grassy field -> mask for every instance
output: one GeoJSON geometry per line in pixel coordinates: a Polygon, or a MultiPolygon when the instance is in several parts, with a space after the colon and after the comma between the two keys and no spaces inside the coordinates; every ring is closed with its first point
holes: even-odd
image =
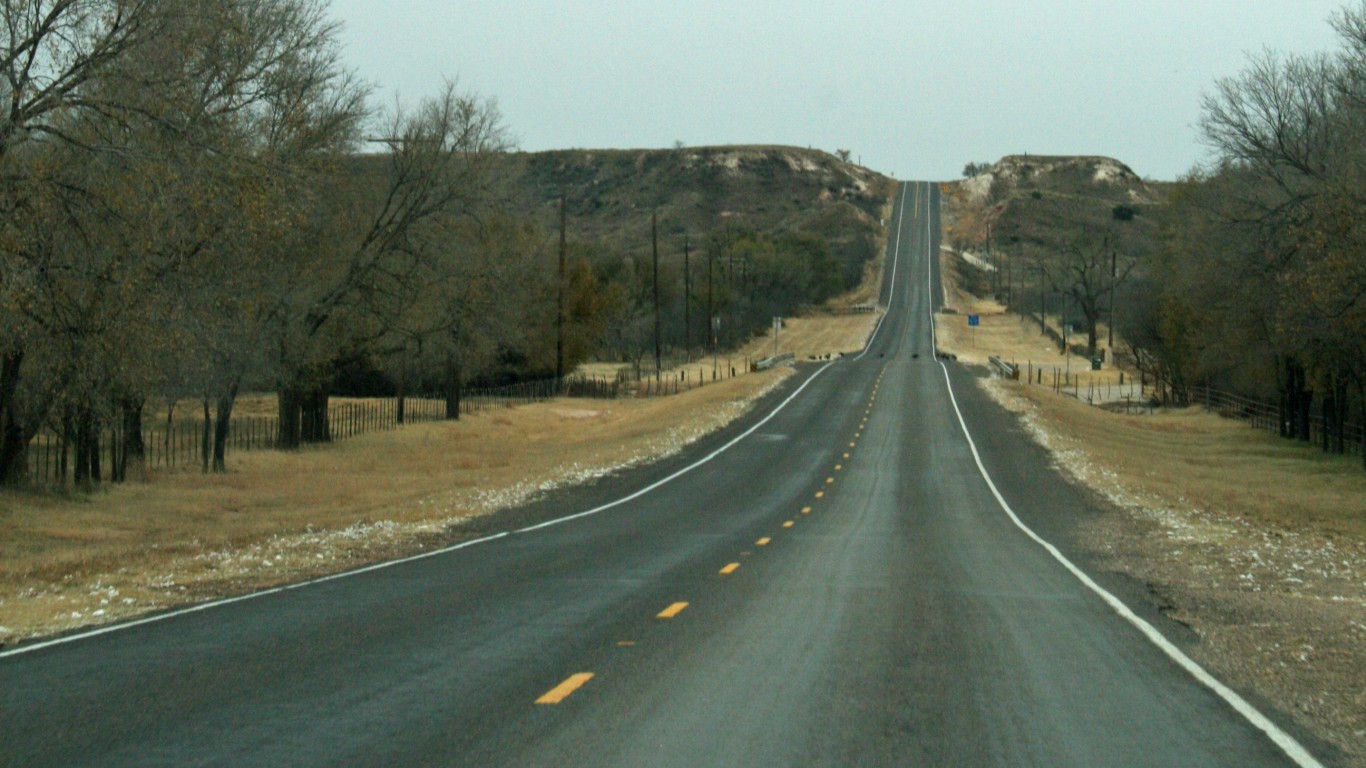
{"type": "Polygon", "coordinates": [[[1149,415],[1125,415],[1090,407],[1037,386],[1000,382],[1009,394],[1024,400],[1030,413],[1053,435],[1057,450],[1081,452],[1094,468],[1104,468],[1103,477],[1133,497],[1165,504],[1225,513],[1249,521],[1287,529],[1313,529],[1331,536],[1366,541],[1366,476],[1355,459],[1325,454],[1312,445],[1294,442],[1196,408],[1161,410],[1149,415]]]}
{"type": "MultiPolygon", "coordinates": [[[[259,451],[229,453],[229,473],[209,476],[192,470],[151,473],[145,481],[115,485],[90,495],[0,492],[0,643],[138,615],[147,611],[305,578],[408,553],[460,534],[462,521],[515,506],[549,489],[586,480],[672,453],[743,414],[753,401],[792,372],[788,367],[747,375],[740,366],[744,352],[733,356],[741,373],[674,396],[612,400],[558,400],[466,416],[459,421],[417,424],[293,452],[259,451]]],[[[784,333],[784,342],[805,350],[860,348],[877,318],[872,314],[795,320],[784,333]]],[[[245,407],[269,412],[273,397],[249,397],[245,407]]]]}
{"type": "MultiPolygon", "coordinates": [[[[1120,400],[1122,394],[1132,395],[1136,401],[1142,399],[1134,385],[1136,372],[1115,367],[1110,360],[1098,371],[1092,371],[1089,360],[1082,354],[1064,355],[1055,341],[1042,333],[1036,321],[1008,311],[1005,306],[993,299],[975,296],[961,288],[958,278],[959,258],[949,251],[940,253],[942,273],[945,277],[945,309],[936,322],[936,332],[941,350],[952,352],[963,363],[987,365],[989,357],[994,356],[1020,368],[1022,380],[1043,370],[1043,383],[1052,388],[1054,383],[1083,400],[1093,388],[1104,391],[1106,400],[1120,400]],[[974,328],[967,325],[967,315],[978,315],[980,325],[974,328]]],[[[1056,319],[1050,316],[1047,321],[1056,332],[1056,319]]],[[[1106,330],[1103,324],[1100,332],[1103,340],[1106,330]]]]}
{"type": "MultiPolygon", "coordinates": [[[[1366,538],[1366,475],[1355,457],[1328,457],[1310,445],[1284,440],[1240,423],[1192,409],[1159,412],[1152,416],[1127,416],[1093,408],[1073,398],[1056,397],[1050,387],[1022,383],[1009,385],[1009,391],[1027,399],[1043,425],[1084,449],[1118,478],[1174,502],[1181,499],[1204,507],[1229,509],[1277,523],[1315,524],[1366,538]]],[[[941,258],[946,282],[946,311],[937,318],[936,329],[941,349],[954,353],[961,362],[985,365],[990,355],[1023,367],[1065,368],[1069,363],[1053,341],[1040,333],[1037,323],[1008,312],[996,301],[977,297],[962,290],[953,279],[956,257],[946,251],[941,258]],[[964,314],[979,313],[981,326],[969,329],[964,314]]],[[[1119,370],[1109,366],[1093,373],[1086,358],[1073,354],[1070,361],[1071,379],[1084,394],[1090,384],[1117,382],[1119,370]]],[[[1134,373],[1126,370],[1126,382],[1132,382],[1134,373]]]]}

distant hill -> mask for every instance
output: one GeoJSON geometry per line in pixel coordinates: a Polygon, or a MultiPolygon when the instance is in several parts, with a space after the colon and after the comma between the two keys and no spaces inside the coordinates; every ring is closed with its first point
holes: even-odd
{"type": "Polygon", "coordinates": [[[894,191],[894,183],[886,177],[822,151],[783,146],[724,146],[644,150],[568,150],[509,154],[502,158],[506,203],[550,229],[556,228],[560,195],[566,195],[569,237],[574,240],[594,242],[626,254],[649,254],[651,213],[657,211],[662,253],[679,251],[686,234],[697,247],[708,235],[728,229],[773,234],[803,232],[825,236],[839,261],[863,261],[875,255],[882,215],[894,191]]]}
{"type": "Polygon", "coordinates": [[[1136,229],[1147,230],[1153,226],[1149,215],[1165,196],[1164,185],[1145,181],[1123,163],[1112,158],[1097,156],[1052,156],[1014,155],[1005,157],[974,176],[957,183],[962,231],[959,235],[974,245],[985,238],[986,226],[990,225],[993,240],[1002,245],[1019,244],[1049,248],[1073,237],[1079,228],[1108,227],[1119,221],[1136,224],[1136,229]]]}

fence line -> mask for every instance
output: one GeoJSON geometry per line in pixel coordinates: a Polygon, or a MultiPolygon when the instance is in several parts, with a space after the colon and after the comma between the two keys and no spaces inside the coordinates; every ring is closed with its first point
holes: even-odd
{"type": "MultiPolygon", "coordinates": [[[[695,379],[686,370],[676,377],[672,374],[635,380],[628,376],[607,377],[582,375],[463,390],[459,399],[459,415],[469,415],[562,397],[605,399],[674,395],[709,383],[701,372],[695,379]]],[[[374,432],[391,430],[406,424],[447,420],[448,404],[444,396],[420,395],[403,398],[403,422],[399,422],[397,397],[354,402],[330,402],[327,415],[329,436],[334,441],[374,432]]],[[[203,467],[206,428],[210,452],[216,421],[212,416],[207,420],[173,422],[169,427],[148,424],[140,431],[143,448],[142,466],[153,470],[203,467]]],[[[74,461],[73,448],[59,433],[44,430],[30,441],[28,455],[28,482],[37,485],[58,485],[68,481],[74,461]]],[[[275,449],[279,443],[279,420],[277,416],[231,416],[226,444],[228,452],[275,449]]],[[[99,441],[99,481],[109,481],[115,476],[126,442],[122,424],[114,423],[102,429],[99,441]]],[[[734,376],[737,372],[733,369],[713,375],[712,380],[734,376]]]]}
{"type": "MultiPolygon", "coordinates": [[[[1239,420],[1261,430],[1282,434],[1282,412],[1277,404],[1260,401],[1209,388],[1192,388],[1191,404],[1201,405],[1208,411],[1217,413],[1221,416],[1239,420]]],[[[1340,438],[1343,455],[1361,455],[1366,448],[1363,432],[1366,428],[1362,423],[1344,422],[1341,437],[1326,420],[1321,410],[1309,415],[1309,443],[1319,445],[1326,451],[1336,450],[1340,438]]]]}
{"type": "MultiPolygon", "coordinates": [[[[1025,378],[1030,384],[1047,387],[1056,392],[1099,407],[1115,408],[1123,406],[1127,413],[1135,409],[1151,411],[1156,397],[1140,382],[1122,372],[1115,377],[1105,377],[1087,373],[1085,384],[1077,374],[1068,375],[1062,368],[1052,366],[1044,367],[1030,364],[1025,378]]],[[[1179,404],[1203,407],[1205,411],[1242,422],[1254,428],[1279,434],[1283,432],[1281,409],[1278,404],[1241,396],[1209,387],[1193,387],[1186,400],[1176,399],[1179,404]]],[[[1325,452],[1337,450],[1340,444],[1342,455],[1362,455],[1366,448],[1366,424],[1345,422],[1340,436],[1321,411],[1309,415],[1309,443],[1320,446],[1325,452]]]]}

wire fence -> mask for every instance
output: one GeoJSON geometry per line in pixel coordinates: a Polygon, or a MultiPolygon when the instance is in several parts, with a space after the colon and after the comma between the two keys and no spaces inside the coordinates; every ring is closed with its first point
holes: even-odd
{"type": "MultiPolygon", "coordinates": [[[[1122,372],[1105,375],[1088,372],[1071,372],[1059,367],[1030,365],[1021,371],[1027,382],[1099,407],[1128,412],[1152,412],[1161,397],[1141,380],[1122,372]]],[[[1163,388],[1166,404],[1191,405],[1264,431],[1280,434],[1287,432],[1286,416],[1278,404],[1241,396],[1213,388],[1198,387],[1187,390],[1184,398],[1173,396],[1171,388],[1163,388]]],[[[1320,446],[1325,452],[1366,457],[1366,427],[1360,422],[1345,421],[1339,427],[1321,411],[1308,415],[1308,443],[1320,446]]]]}
{"type": "MultiPolygon", "coordinates": [[[[1227,418],[1239,420],[1256,428],[1280,434],[1284,433],[1282,409],[1277,404],[1256,400],[1209,388],[1194,388],[1190,396],[1191,404],[1203,406],[1206,410],[1227,418]]],[[[1308,442],[1321,446],[1324,451],[1350,455],[1362,455],[1366,448],[1366,430],[1361,423],[1344,422],[1339,430],[1321,411],[1308,416],[1308,442]]]]}
{"type": "MultiPolygon", "coordinates": [[[[383,398],[331,401],[327,411],[327,433],[333,441],[396,428],[402,425],[450,419],[457,401],[459,415],[471,415],[562,397],[600,399],[675,395],[709,383],[705,374],[685,371],[651,377],[582,375],[463,390],[458,399],[427,395],[383,398]]],[[[196,469],[208,466],[212,452],[216,419],[211,415],[197,420],[178,419],[167,425],[148,424],[140,431],[141,467],[152,470],[196,469]]],[[[44,430],[30,441],[28,452],[28,483],[41,486],[57,486],[68,482],[74,462],[73,440],[57,431],[44,430]]],[[[230,418],[225,447],[227,453],[275,449],[281,442],[278,416],[234,415],[230,418]]],[[[132,442],[122,425],[114,422],[101,430],[92,480],[99,482],[122,477],[132,442]]],[[[712,373],[712,381],[737,375],[739,371],[733,368],[712,373]]]]}
{"type": "Polygon", "coordinates": [[[1032,362],[1019,371],[1029,383],[1050,388],[1054,391],[1096,406],[1126,406],[1132,408],[1147,407],[1147,399],[1142,381],[1123,371],[1104,373],[1080,371],[1073,372],[1063,367],[1037,365],[1032,362]]]}

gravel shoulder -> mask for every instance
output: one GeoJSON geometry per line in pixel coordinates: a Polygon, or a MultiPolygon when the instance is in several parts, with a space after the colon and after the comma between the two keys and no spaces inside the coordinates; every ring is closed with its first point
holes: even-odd
{"type": "MultiPolygon", "coordinates": [[[[1200,493],[1206,474],[1193,472],[1189,484],[1155,476],[1151,468],[1162,462],[1127,443],[1120,460],[1092,430],[1126,431],[1163,429],[1246,430],[1249,461],[1253,461],[1266,436],[1208,415],[1173,414],[1163,417],[1125,417],[1089,407],[1043,389],[997,379],[981,379],[987,394],[1018,417],[1028,434],[1051,453],[1056,464],[1074,481],[1098,492],[1112,505],[1110,513],[1079,520],[1070,540],[1098,568],[1145,582],[1163,614],[1189,627],[1196,640],[1188,650],[1194,659],[1258,704],[1271,707],[1339,752],[1322,756],[1333,764],[1366,767],[1366,554],[1366,543],[1358,532],[1360,497],[1338,499],[1347,521],[1289,515],[1279,518],[1255,513],[1242,495],[1200,493]]],[[[1242,477],[1247,495],[1276,495],[1292,482],[1278,473],[1295,471],[1294,465],[1269,471],[1262,463],[1242,477]]],[[[1310,454],[1305,457],[1301,471],[1319,471],[1310,454]]],[[[1237,474],[1237,466],[1220,468],[1237,474]]]]}
{"type": "Polygon", "coordinates": [[[151,483],[132,483],[89,496],[10,496],[0,502],[0,648],[206,601],[235,596],[416,554],[478,537],[507,513],[558,491],[588,485],[635,468],[662,462],[728,427],[791,376],[792,368],[779,368],[664,397],[602,401],[557,400],[358,437],[327,448],[296,453],[260,452],[242,454],[228,475],[181,474],[151,483]]]}

